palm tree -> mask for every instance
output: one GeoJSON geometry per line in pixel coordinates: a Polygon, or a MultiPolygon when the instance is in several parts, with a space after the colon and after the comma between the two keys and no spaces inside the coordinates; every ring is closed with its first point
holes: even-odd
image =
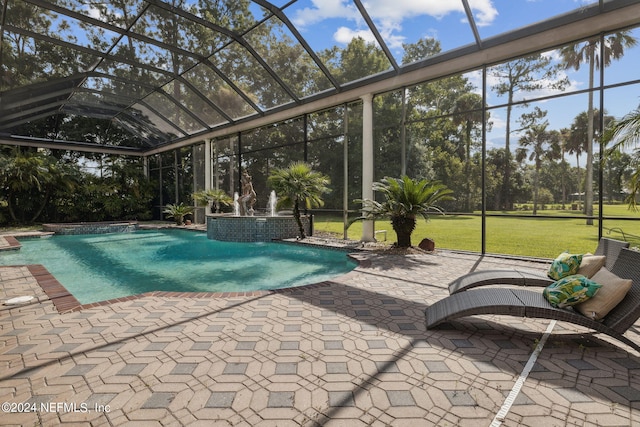
{"type": "MultiPolygon", "coordinates": [[[[640,145],[640,108],[624,116],[621,120],[615,121],[608,129],[604,136],[605,142],[612,143],[611,147],[607,150],[607,154],[615,150],[627,147],[636,146],[640,145]]],[[[630,208],[637,209],[636,197],[640,192],[640,168],[632,174],[629,185],[630,187],[630,194],[626,199],[630,208]]],[[[640,149],[637,153],[640,154],[640,149]]]]}
{"type": "Polygon", "coordinates": [[[549,124],[547,120],[539,121],[546,116],[547,112],[543,111],[536,107],[534,113],[529,115],[531,122],[518,142],[523,149],[522,154],[526,158],[527,150],[530,150],[529,161],[534,161],[533,206],[533,215],[537,215],[537,210],[539,190],[539,176],[544,160],[557,160],[560,156],[560,133],[554,130],[548,131],[547,128],[549,124]]]}
{"type": "Polygon", "coordinates": [[[565,159],[565,155],[568,151],[568,147],[570,135],[570,129],[566,128],[562,128],[559,133],[560,137],[561,163],[560,162],[561,170],[561,176],[562,198],[562,210],[566,209],[567,193],[567,184],[566,180],[567,170],[569,170],[569,165],[565,159]]]}
{"type": "MultiPolygon", "coordinates": [[[[576,155],[577,173],[578,182],[581,182],[580,156],[588,150],[588,141],[599,135],[599,132],[595,130],[601,128],[601,115],[599,109],[593,108],[592,121],[589,125],[589,115],[587,110],[576,115],[567,134],[567,151],[576,155]],[[592,132],[590,139],[587,132],[592,132]]],[[[613,119],[610,115],[602,115],[603,119],[604,127],[613,119]]],[[[582,212],[586,214],[586,202],[582,212]]],[[[585,170],[588,168],[585,165],[585,170]]]]}
{"type": "Polygon", "coordinates": [[[587,155],[586,164],[585,193],[585,213],[587,217],[587,225],[593,225],[593,184],[593,139],[594,131],[593,126],[594,120],[593,91],[595,70],[599,69],[601,64],[606,67],[614,60],[620,59],[624,54],[625,48],[634,47],[638,40],[631,36],[629,31],[622,31],[604,37],[602,47],[600,36],[594,37],[583,42],[567,46],[560,50],[566,69],[571,68],[578,70],[582,63],[589,63],[589,80],[587,132],[586,151],[587,155]]]}
{"type": "MultiPolygon", "coordinates": [[[[581,192],[581,175],[580,158],[586,148],[585,142],[587,138],[583,138],[581,130],[584,126],[581,125],[583,122],[586,127],[587,114],[583,112],[576,116],[571,127],[566,135],[566,149],[568,153],[575,154],[578,186],[577,190],[578,196],[581,192]],[[582,119],[584,114],[584,122],[582,119]]],[[[577,202],[581,202],[579,198],[577,202]]]]}
{"type": "Polygon", "coordinates": [[[221,205],[228,206],[233,205],[233,200],[224,190],[218,189],[210,189],[208,190],[204,190],[194,193],[193,197],[196,203],[200,206],[206,206],[211,202],[211,209],[212,213],[219,213],[221,205]]]}
{"type": "Polygon", "coordinates": [[[304,162],[295,162],[284,168],[277,168],[273,170],[267,180],[268,183],[278,196],[278,207],[293,207],[293,215],[299,228],[300,235],[300,239],[304,239],[306,235],[301,219],[300,209],[303,205],[306,209],[323,206],[322,195],[331,191],[328,187],[330,180],[327,176],[317,171],[313,171],[310,165],[304,162]]]}
{"type": "Polygon", "coordinates": [[[443,212],[436,204],[438,201],[451,200],[452,190],[448,189],[445,185],[437,181],[431,181],[424,179],[417,181],[405,175],[400,178],[393,178],[385,177],[379,182],[373,183],[373,190],[381,193],[386,200],[381,203],[374,200],[365,199],[360,201],[363,206],[363,215],[361,219],[373,219],[385,217],[390,218],[393,230],[397,233],[397,247],[411,247],[411,236],[416,226],[416,218],[419,214],[428,220],[428,212],[433,211],[443,212]]]}

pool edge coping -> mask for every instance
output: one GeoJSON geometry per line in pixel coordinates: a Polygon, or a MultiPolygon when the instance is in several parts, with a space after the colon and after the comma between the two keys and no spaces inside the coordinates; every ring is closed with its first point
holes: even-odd
{"type": "Polygon", "coordinates": [[[4,245],[0,246],[0,251],[6,251],[17,250],[21,249],[22,245],[19,242],[14,236],[10,235],[3,235],[5,236],[0,236],[0,239],[2,239],[6,242],[6,246],[4,245]]]}

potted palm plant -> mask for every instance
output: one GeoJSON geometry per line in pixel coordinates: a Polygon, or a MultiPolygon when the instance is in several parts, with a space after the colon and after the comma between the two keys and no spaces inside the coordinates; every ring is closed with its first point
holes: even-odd
{"type": "Polygon", "coordinates": [[[163,213],[167,214],[167,218],[173,218],[178,226],[183,225],[185,216],[193,213],[193,207],[184,205],[183,203],[178,204],[167,204],[163,212],[163,213]]]}
{"type": "Polygon", "coordinates": [[[397,236],[397,246],[403,248],[411,247],[411,235],[415,229],[417,216],[421,215],[428,220],[428,213],[432,211],[443,212],[436,204],[437,202],[452,199],[452,191],[442,183],[425,179],[415,180],[406,176],[399,178],[392,178],[386,177],[380,181],[373,184],[373,190],[382,194],[385,200],[381,203],[371,199],[358,200],[363,206],[361,219],[371,220],[388,217],[397,236]]]}
{"type": "Polygon", "coordinates": [[[274,169],[269,177],[267,182],[279,196],[277,207],[293,207],[293,215],[297,223],[300,233],[299,238],[304,239],[306,235],[301,218],[301,208],[309,208],[324,206],[322,195],[331,191],[328,187],[330,181],[328,177],[319,172],[312,170],[311,166],[303,162],[294,162],[287,167],[274,169]]]}
{"type": "Polygon", "coordinates": [[[198,206],[206,206],[211,204],[211,213],[219,213],[222,205],[229,206],[233,204],[233,200],[224,190],[218,189],[209,189],[200,191],[193,194],[194,201],[196,202],[198,206]]]}

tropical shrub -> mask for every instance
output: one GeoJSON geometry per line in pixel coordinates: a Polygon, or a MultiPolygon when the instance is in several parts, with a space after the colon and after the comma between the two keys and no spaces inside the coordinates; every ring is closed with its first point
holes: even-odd
{"type": "Polygon", "coordinates": [[[178,204],[167,204],[162,213],[166,213],[168,218],[173,218],[177,225],[183,225],[185,216],[193,213],[193,207],[184,205],[183,203],[178,204]]]}
{"type": "Polygon", "coordinates": [[[380,193],[385,200],[381,202],[368,199],[361,200],[363,216],[359,219],[370,219],[387,218],[391,220],[392,227],[396,234],[398,247],[411,247],[411,236],[416,226],[416,218],[418,214],[428,220],[428,213],[432,211],[442,212],[442,209],[435,203],[452,199],[452,190],[438,181],[433,181],[425,179],[415,180],[406,176],[399,178],[392,178],[386,177],[380,181],[373,183],[373,190],[380,193]]]}

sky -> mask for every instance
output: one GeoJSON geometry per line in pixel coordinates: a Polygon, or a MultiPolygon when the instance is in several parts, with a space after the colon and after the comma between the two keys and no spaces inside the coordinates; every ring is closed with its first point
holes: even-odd
{"type": "MultiPolygon", "coordinates": [[[[469,26],[462,2],[458,0],[367,0],[363,3],[372,20],[390,48],[396,54],[402,50],[402,43],[413,43],[422,37],[434,37],[441,40],[444,51],[474,42],[473,34],[469,26]]],[[[299,0],[284,11],[306,38],[310,40],[315,49],[328,47],[332,45],[346,46],[353,37],[359,36],[371,41],[375,40],[352,0],[299,0]]],[[[584,5],[594,3],[594,0],[470,0],[469,3],[481,37],[486,38],[540,21],[550,17],[571,11],[584,5]]]]}
{"type": "MultiPolygon", "coordinates": [[[[476,42],[461,1],[455,0],[362,0],[367,11],[398,63],[402,63],[403,43],[414,43],[423,37],[439,39],[444,52],[476,42]]],[[[361,37],[370,42],[375,42],[374,36],[352,0],[299,0],[283,10],[316,52],[334,46],[344,47],[355,37],[361,37]]],[[[481,38],[488,38],[596,3],[598,0],[470,0],[469,3],[481,38]]],[[[588,102],[586,93],[547,101],[532,103],[527,107],[518,107],[513,110],[512,128],[517,128],[516,119],[524,112],[536,106],[546,111],[550,129],[560,129],[570,127],[576,115],[587,110],[588,102]]],[[[640,85],[623,87],[605,91],[605,111],[619,118],[640,105],[640,85]]],[[[640,48],[636,46],[619,61],[615,61],[605,70],[605,85],[637,79],[636,71],[640,65],[640,48]]],[[[571,69],[561,71],[557,78],[567,78],[568,84],[562,91],[545,89],[519,94],[520,100],[525,95],[528,99],[589,89],[589,75],[587,65],[578,70],[571,69]]],[[[504,146],[506,119],[506,109],[492,110],[491,117],[494,126],[488,136],[489,148],[504,146]]],[[[495,92],[489,91],[487,101],[490,106],[504,103],[506,99],[498,97],[495,92]]],[[[475,72],[466,75],[479,89],[482,74],[475,72]]],[[[557,51],[546,52],[556,63],[560,59],[557,51]]],[[[489,74],[487,84],[491,87],[498,81],[489,74]]],[[[593,100],[596,108],[600,107],[600,99],[598,95],[593,100]]],[[[635,30],[633,34],[640,41],[640,31],[635,30]]],[[[596,71],[595,82],[599,82],[600,74],[596,71]]],[[[287,2],[275,0],[282,6],[287,2]]]]}

